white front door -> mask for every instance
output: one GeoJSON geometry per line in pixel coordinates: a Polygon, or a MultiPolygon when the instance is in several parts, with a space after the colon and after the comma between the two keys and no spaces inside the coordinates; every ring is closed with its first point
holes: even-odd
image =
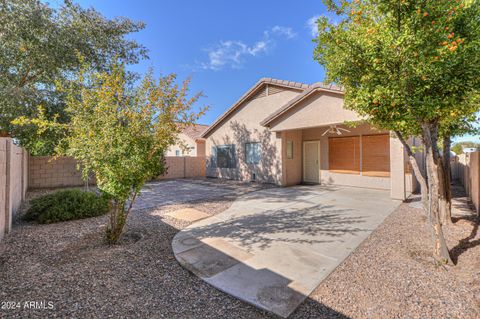
{"type": "Polygon", "coordinates": [[[303,143],[303,181],[310,183],[320,183],[320,141],[307,141],[303,143]]]}

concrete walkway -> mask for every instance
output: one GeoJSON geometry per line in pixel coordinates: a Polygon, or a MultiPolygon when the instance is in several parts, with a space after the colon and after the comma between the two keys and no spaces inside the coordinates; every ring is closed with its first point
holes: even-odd
{"type": "Polygon", "coordinates": [[[171,243],[178,262],[208,283],[225,292],[258,307],[284,317],[290,315],[330,272],[336,268],[401,202],[389,199],[389,192],[385,191],[345,187],[307,186],[261,190],[244,195],[237,199],[229,209],[215,216],[204,219],[191,225],[177,234],[171,243]]]}

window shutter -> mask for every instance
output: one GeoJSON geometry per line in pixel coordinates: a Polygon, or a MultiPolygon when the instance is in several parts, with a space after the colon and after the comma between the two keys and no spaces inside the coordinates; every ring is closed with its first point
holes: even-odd
{"type": "Polygon", "coordinates": [[[360,149],[359,136],[355,136],[351,137],[335,137],[329,138],[329,170],[335,172],[341,173],[356,174],[360,174],[360,149]]]}
{"type": "Polygon", "coordinates": [[[366,176],[373,176],[386,177],[390,176],[390,155],[389,134],[383,134],[381,135],[368,135],[362,136],[362,174],[366,176]]]}

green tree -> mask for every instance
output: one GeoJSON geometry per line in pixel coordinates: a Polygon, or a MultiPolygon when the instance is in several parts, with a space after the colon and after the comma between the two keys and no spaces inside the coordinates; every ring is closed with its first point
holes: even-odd
{"type": "Polygon", "coordinates": [[[464,142],[459,142],[454,144],[452,147],[452,151],[454,152],[458,155],[463,154],[463,148],[480,148],[480,143],[476,143],[471,141],[462,141],[464,142]]]}
{"type": "Polygon", "coordinates": [[[57,9],[37,0],[1,0],[0,5],[0,123],[0,130],[15,137],[34,155],[45,155],[53,152],[54,147],[58,141],[58,136],[48,130],[39,133],[34,125],[12,126],[11,121],[19,116],[38,117],[37,105],[42,105],[44,117],[52,120],[55,115],[59,123],[66,123],[70,120],[64,110],[65,106],[64,97],[57,87],[56,82],[64,83],[81,68],[80,55],[98,71],[103,71],[115,57],[128,64],[135,63],[147,57],[145,48],[134,41],[124,36],[145,28],[142,22],[134,22],[125,18],[107,19],[93,9],[84,9],[68,0],[57,9]]]}
{"type": "Polygon", "coordinates": [[[107,229],[106,237],[109,243],[115,243],[119,239],[136,198],[145,182],[165,172],[164,154],[170,146],[176,142],[178,134],[187,126],[195,122],[205,112],[204,108],[194,113],[192,108],[202,94],[189,95],[189,80],[183,82],[182,86],[176,85],[176,76],[172,74],[155,80],[150,71],[137,87],[129,87],[123,65],[113,65],[111,72],[82,72],[77,82],[64,89],[66,96],[66,110],[71,120],[66,127],[64,142],[58,150],[58,154],[72,156],[77,160],[82,168],[84,178],[88,178],[88,174],[94,173],[98,188],[111,198],[110,220],[107,229]]]}
{"type": "Polygon", "coordinates": [[[365,117],[368,122],[377,127],[394,131],[405,147],[417,177],[421,183],[423,197],[428,199],[428,214],[434,236],[435,255],[441,263],[452,263],[444,237],[442,227],[444,220],[441,207],[445,205],[450,184],[446,182],[443,160],[437,145],[438,140],[444,138],[450,139],[460,122],[470,122],[479,108],[477,101],[480,87],[480,31],[480,1],[429,0],[370,0],[340,1],[326,0],[327,6],[338,14],[338,23],[329,23],[325,17],[318,20],[319,34],[314,56],[327,69],[327,80],[343,85],[345,89],[345,106],[365,117]],[[421,173],[411,148],[407,142],[408,136],[420,136],[424,145],[427,168],[428,183],[421,173]]]}

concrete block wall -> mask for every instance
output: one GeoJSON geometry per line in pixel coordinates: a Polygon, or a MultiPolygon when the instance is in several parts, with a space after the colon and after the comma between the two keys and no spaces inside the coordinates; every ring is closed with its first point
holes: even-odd
{"type": "Polygon", "coordinates": [[[59,157],[55,159],[49,156],[30,156],[29,163],[29,182],[30,188],[48,188],[74,186],[81,186],[85,184],[82,178],[81,173],[77,168],[77,164],[76,160],[70,157],[59,157]]]}
{"type": "Polygon", "coordinates": [[[11,230],[12,220],[15,214],[18,210],[25,197],[28,186],[28,155],[25,150],[13,144],[12,138],[1,137],[0,140],[0,239],[11,230]]]}
{"type": "MultiPolygon", "coordinates": [[[[77,168],[77,163],[74,158],[65,157],[61,157],[54,159],[48,156],[30,156],[29,161],[29,188],[49,188],[73,186],[81,186],[85,184],[82,178],[81,173],[77,168]]],[[[205,177],[206,164],[205,157],[173,157],[166,157],[166,163],[168,170],[166,174],[157,179],[183,178],[200,177],[205,177]]],[[[93,178],[89,183],[94,184],[93,178]]]]}
{"type": "Polygon", "coordinates": [[[158,179],[186,178],[201,177],[206,177],[206,157],[187,157],[165,157],[167,169],[167,174],[158,177],[158,179]]]}

